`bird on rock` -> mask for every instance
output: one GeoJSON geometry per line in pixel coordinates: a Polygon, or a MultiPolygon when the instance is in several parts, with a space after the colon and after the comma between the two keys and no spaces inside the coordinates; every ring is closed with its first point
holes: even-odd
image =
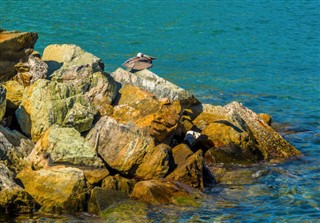
{"type": "Polygon", "coordinates": [[[136,57],[131,58],[124,62],[123,65],[123,66],[127,67],[130,71],[137,71],[150,68],[153,66],[152,63],[152,61],[156,59],[155,57],[149,56],[140,52],[139,52],[136,57]]]}

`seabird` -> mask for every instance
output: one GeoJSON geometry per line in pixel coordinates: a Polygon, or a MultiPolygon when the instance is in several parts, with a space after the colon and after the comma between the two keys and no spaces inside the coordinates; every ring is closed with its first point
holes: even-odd
{"type": "Polygon", "coordinates": [[[150,56],[149,56],[140,52],[139,52],[136,57],[131,58],[124,62],[123,65],[124,66],[131,70],[137,71],[145,69],[153,67],[152,66],[152,60],[154,60],[157,58],[150,56]]]}

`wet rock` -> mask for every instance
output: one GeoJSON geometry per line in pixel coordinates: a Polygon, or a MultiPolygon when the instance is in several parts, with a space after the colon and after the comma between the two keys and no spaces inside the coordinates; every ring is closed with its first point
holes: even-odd
{"type": "Polygon", "coordinates": [[[123,85],[128,84],[136,86],[144,90],[153,94],[159,99],[163,98],[167,98],[172,101],[175,100],[180,100],[183,106],[189,106],[200,102],[189,92],[160,77],[148,70],[142,70],[134,73],[134,74],[121,68],[116,69],[111,75],[115,80],[123,85]]]}
{"type": "Polygon", "coordinates": [[[1,30],[0,33],[0,53],[1,51],[0,58],[0,82],[6,81],[13,77],[16,73],[14,65],[18,63],[22,59],[26,59],[30,55],[30,51],[33,49],[35,44],[38,37],[37,33],[31,32],[9,31],[5,31],[1,30]]]}
{"type": "Polygon", "coordinates": [[[204,156],[204,160],[206,164],[211,166],[213,165],[222,164],[227,166],[238,165],[250,165],[250,164],[258,162],[258,159],[254,155],[249,152],[244,151],[239,145],[232,143],[231,143],[218,147],[213,147],[207,150],[204,156]]]}
{"type": "Polygon", "coordinates": [[[15,215],[21,213],[31,213],[35,204],[33,198],[21,187],[14,182],[13,177],[13,173],[2,163],[0,163],[0,214],[4,214],[15,215]]]}
{"type": "Polygon", "coordinates": [[[111,206],[119,203],[129,199],[128,195],[126,193],[116,190],[107,190],[102,188],[96,187],[91,190],[90,200],[89,198],[88,207],[88,211],[91,213],[98,214],[111,206]]]}
{"type": "Polygon", "coordinates": [[[173,148],[173,153],[174,161],[177,167],[175,168],[173,172],[169,174],[166,178],[170,180],[175,180],[196,188],[204,188],[204,167],[201,149],[194,153],[189,149],[187,145],[181,144],[173,148]]]}
{"type": "Polygon", "coordinates": [[[139,199],[141,201],[156,205],[165,204],[172,204],[184,206],[199,206],[200,204],[199,199],[204,197],[201,192],[191,187],[179,182],[175,181],[169,181],[162,179],[158,179],[160,180],[141,181],[135,184],[133,191],[130,196],[133,198],[139,199]]]}
{"type": "Polygon", "coordinates": [[[75,165],[100,168],[98,167],[104,167],[102,160],[98,156],[95,149],[96,148],[84,140],[86,139],[82,137],[78,131],[73,128],[60,127],[57,125],[53,125],[46,131],[38,141],[28,159],[32,164],[34,168],[39,168],[44,167],[48,165],[66,164],[71,165],[75,165]]]}
{"type": "Polygon", "coordinates": [[[80,132],[86,131],[91,128],[94,116],[97,112],[94,107],[92,107],[88,99],[73,86],[62,83],[52,82],[45,80],[39,80],[26,90],[22,100],[22,103],[16,111],[16,116],[19,124],[22,130],[27,136],[31,136],[33,141],[37,141],[46,130],[53,124],[59,124],[63,126],[75,127],[80,132]]]}
{"type": "Polygon", "coordinates": [[[37,203],[41,206],[40,211],[44,212],[63,213],[70,213],[78,211],[83,211],[84,207],[86,188],[85,180],[83,172],[79,169],[71,167],[57,166],[35,171],[29,169],[25,169],[20,172],[16,177],[21,180],[24,186],[26,191],[34,198],[37,203]]]}
{"type": "Polygon", "coordinates": [[[149,179],[164,178],[170,170],[171,166],[172,155],[172,151],[171,147],[165,144],[160,144],[153,148],[152,151],[148,152],[143,159],[142,163],[141,163],[137,169],[135,176],[140,179],[148,180],[149,179]]]}
{"type": "Polygon", "coordinates": [[[92,146],[96,145],[98,153],[111,168],[116,170],[120,172],[124,175],[133,177],[135,173],[137,168],[141,163],[145,155],[154,148],[154,140],[147,134],[133,125],[124,125],[119,123],[114,119],[107,116],[103,116],[95,125],[88,134],[86,138],[92,146]]]}
{"type": "Polygon", "coordinates": [[[103,179],[101,186],[103,189],[110,190],[117,190],[128,194],[131,192],[134,185],[136,183],[134,179],[130,179],[122,177],[118,174],[114,176],[107,176],[107,177],[103,179]]]}
{"type": "Polygon", "coordinates": [[[129,200],[125,200],[127,201],[122,201],[121,203],[113,205],[104,211],[101,212],[100,215],[104,220],[106,222],[128,222],[126,223],[132,222],[147,223],[152,222],[152,220],[148,218],[148,208],[147,204],[141,202],[129,200]]]}
{"type": "Polygon", "coordinates": [[[24,87],[16,81],[11,80],[6,82],[2,85],[6,90],[7,107],[11,109],[17,109],[21,103],[24,91],[24,87]]]}

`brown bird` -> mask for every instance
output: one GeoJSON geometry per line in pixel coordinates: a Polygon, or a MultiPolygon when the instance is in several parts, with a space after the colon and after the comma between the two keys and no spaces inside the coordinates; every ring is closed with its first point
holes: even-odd
{"type": "Polygon", "coordinates": [[[152,60],[155,60],[156,58],[142,53],[138,53],[137,56],[129,59],[123,63],[123,66],[127,67],[130,71],[137,71],[145,69],[150,68],[154,65],[152,65],[152,60]]]}

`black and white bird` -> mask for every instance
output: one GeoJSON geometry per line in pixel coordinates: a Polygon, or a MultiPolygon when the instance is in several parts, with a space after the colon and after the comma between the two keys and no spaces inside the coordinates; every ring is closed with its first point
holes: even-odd
{"type": "Polygon", "coordinates": [[[123,66],[127,67],[130,71],[137,71],[150,68],[153,66],[152,63],[152,61],[156,59],[155,57],[149,56],[140,52],[139,52],[136,57],[131,58],[124,62],[123,65],[123,66]]]}

